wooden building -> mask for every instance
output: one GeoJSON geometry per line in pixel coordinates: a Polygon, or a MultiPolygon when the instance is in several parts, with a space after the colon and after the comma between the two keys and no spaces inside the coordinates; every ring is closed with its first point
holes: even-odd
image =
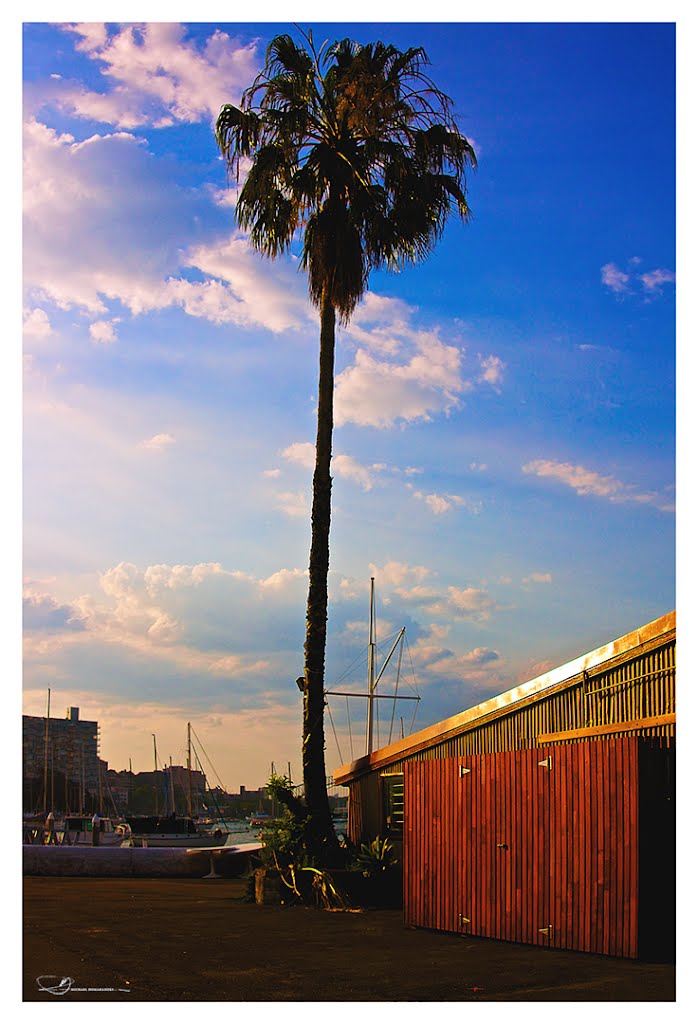
{"type": "Polygon", "coordinates": [[[333,780],[349,788],[348,835],[353,842],[389,836],[402,857],[405,924],[501,939],[629,957],[673,957],[674,947],[675,797],[675,612],[671,613],[590,653],[444,721],[338,769],[333,780]]]}

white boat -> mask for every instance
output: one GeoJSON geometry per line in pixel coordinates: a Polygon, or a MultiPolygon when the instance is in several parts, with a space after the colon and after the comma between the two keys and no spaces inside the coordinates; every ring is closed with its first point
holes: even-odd
{"type": "Polygon", "coordinates": [[[130,829],[130,834],[125,844],[130,846],[158,848],[162,847],[195,849],[220,847],[228,843],[230,832],[226,829],[217,827],[212,830],[202,831],[197,828],[192,818],[171,815],[160,817],[128,817],[126,821],[130,829]]]}
{"type": "Polygon", "coordinates": [[[96,819],[87,815],[66,816],[62,826],[56,825],[56,836],[62,835],[62,845],[82,845],[119,846],[128,841],[130,830],[128,824],[120,822],[114,822],[108,817],[100,817],[96,819]],[[94,827],[98,827],[98,842],[94,841],[94,827]]]}
{"type": "Polygon", "coordinates": [[[246,817],[246,821],[250,827],[258,827],[267,825],[277,820],[267,813],[265,812],[260,812],[253,814],[246,817]]]}

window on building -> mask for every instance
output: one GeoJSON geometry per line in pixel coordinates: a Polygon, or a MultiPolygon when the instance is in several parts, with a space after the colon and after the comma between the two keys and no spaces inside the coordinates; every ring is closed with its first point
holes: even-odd
{"type": "Polygon", "coordinates": [[[381,777],[383,801],[383,818],[385,831],[388,836],[402,836],[404,821],[404,778],[403,773],[397,774],[388,774],[381,777]]]}

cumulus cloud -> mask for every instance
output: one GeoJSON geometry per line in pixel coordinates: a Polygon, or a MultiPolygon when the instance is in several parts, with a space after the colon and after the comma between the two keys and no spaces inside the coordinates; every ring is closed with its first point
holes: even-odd
{"type": "MultiPolygon", "coordinates": [[[[374,485],[376,473],[382,471],[385,467],[378,464],[373,464],[369,467],[365,466],[352,456],[347,454],[338,453],[333,455],[331,464],[332,470],[336,476],[351,480],[358,484],[366,491],[370,491],[374,485]]],[[[310,442],[295,442],[280,452],[283,458],[308,470],[313,470],[315,463],[315,446],[310,442]]]]}
{"type": "Polygon", "coordinates": [[[335,385],[335,420],[338,425],[352,422],[359,425],[385,428],[401,422],[427,421],[440,414],[446,414],[458,406],[460,395],[473,386],[462,377],[462,357],[459,349],[442,341],[437,332],[418,331],[402,337],[400,353],[397,359],[377,358],[364,348],[357,349],[354,363],[338,374],[335,385]]]}
{"type": "Polygon", "coordinates": [[[84,629],[84,623],[79,617],[75,608],[70,605],[60,604],[49,594],[33,593],[27,593],[23,599],[23,623],[25,631],[45,631],[49,632],[66,631],[79,631],[84,629]]]}
{"type": "Polygon", "coordinates": [[[613,263],[607,263],[601,269],[601,282],[612,291],[616,293],[622,293],[628,290],[630,280],[630,276],[621,270],[613,263]]]}
{"type": "Polygon", "coordinates": [[[27,292],[62,309],[78,308],[100,318],[107,313],[106,300],[119,299],[133,312],[162,307],[170,301],[163,293],[165,276],[178,266],[183,226],[193,224],[196,202],[175,188],[163,189],[143,142],[126,132],[91,137],[80,143],[70,135],[59,133],[32,119],[25,126],[24,149],[24,276],[27,292]],[[178,217],[172,216],[177,205],[178,217]]]}
{"type": "Polygon", "coordinates": [[[335,419],[338,426],[347,423],[383,428],[429,420],[449,413],[460,406],[463,396],[477,385],[500,389],[506,364],[496,355],[478,356],[471,368],[459,340],[444,340],[439,328],[426,329],[416,324],[418,310],[402,301],[368,293],[343,334],[344,340],[355,346],[354,360],[337,375],[335,386],[335,419]]]}
{"type": "Polygon", "coordinates": [[[531,583],[540,584],[545,584],[552,583],[552,574],[546,573],[535,572],[521,580],[525,584],[531,583]]]}
{"type": "Polygon", "coordinates": [[[505,364],[499,357],[492,355],[485,357],[479,357],[481,370],[480,381],[490,384],[496,390],[498,390],[503,380],[505,364]]]}
{"type": "Polygon", "coordinates": [[[25,310],[23,318],[23,331],[25,339],[40,340],[50,337],[53,332],[48,315],[42,308],[35,308],[30,310],[25,310]]]}
{"type": "Polygon", "coordinates": [[[484,621],[489,619],[493,611],[497,609],[498,605],[485,590],[474,587],[459,588],[451,586],[447,588],[448,597],[447,606],[449,612],[458,618],[471,619],[475,621],[484,621]]]}
{"type": "MultiPolygon", "coordinates": [[[[239,232],[219,240],[202,242],[209,200],[204,193],[175,187],[171,182],[163,189],[161,174],[144,141],[124,131],[77,141],[71,135],[58,133],[33,119],[25,125],[24,164],[24,281],[30,304],[51,303],[62,310],[77,309],[108,323],[109,303],[119,302],[134,316],[169,308],[179,308],[189,316],[244,327],[262,326],[276,333],[306,324],[312,316],[305,279],[292,263],[281,261],[271,268],[239,232]],[[205,280],[189,280],[183,275],[190,269],[199,272],[205,280]]],[[[112,341],[105,326],[91,331],[94,341],[112,341]]],[[[29,326],[39,323],[36,313],[29,326]]]]}
{"type": "Polygon", "coordinates": [[[109,344],[114,343],[117,339],[115,327],[115,321],[110,321],[102,320],[93,322],[89,328],[89,332],[91,340],[98,344],[109,344]]]}
{"type": "Polygon", "coordinates": [[[675,281],[675,273],[665,269],[659,268],[640,275],[640,279],[645,290],[651,294],[661,290],[664,285],[675,281]]]}
{"type": "Polygon", "coordinates": [[[369,564],[371,575],[380,580],[381,587],[389,588],[403,586],[408,583],[422,582],[432,574],[428,568],[420,565],[412,566],[407,563],[392,560],[387,562],[382,566],[373,563],[369,564]]]}
{"type": "Polygon", "coordinates": [[[84,649],[108,646],[145,663],[171,665],[183,673],[255,676],[266,671],[270,664],[257,643],[253,652],[247,650],[249,637],[254,634],[259,641],[260,626],[257,622],[262,594],[275,594],[281,602],[277,610],[282,609],[288,589],[287,584],[303,574],[281,572],[266,580],[257,580],[242,572],[225,570],[219,563],[203,563],[196,565],[152,565],[143,570],[131,563],[122,562],[101,573],[98,587],[77,597],[70,605],[60,605],[48,595],[29,594],[25,602],[27,630],[26,657],[31,661],[60,656],[61,650],[80,641],[84,649]],[[56,638],[50,648],[31,633],[67,630],[80,633],[72,638],[56,638]],[[233,615],[248,620],[243,631],[231,637],[230,621],[233,615]]]}
{"type": "Polygon", "coordinates": [[[523,472],[557,481],[573,489],[579,495],[600,497],[614,503],[636,503],[650,505],[666,512],[674,511],[674,506],[663,496],[654,492],[638,492],[635,487],[628,485],[609,475],[604,475],[583,466],[543,459],[536,459],[522,466],[523,472]]]}
{"type": "Polygon", "coordinates": [[[636,292],[639,283],[640,288],[647,298],[651,298],[662,293],[664,286],[675,281],[675,273],[665,268],[658,268],[640,273],[639,266],[643,261],[638,257],[632,257],[628,262],[628,272],[623,271],[614,263],[605,264],[601,269],[601,279],[603,284],[615,293],[621,295],[636,292]]]}
{"type": "Polygon", "coordinates": [[[443,641],[448,630],[432,624],[427,632],[410,648],[414,662],[419,669],[420,677],[428,687],[437,683],[442,694],[447,683],[450,700],[464,708],[473,700],[468,691],[501,692],[508,685],[503,673],[504,662],[500,653],[492,648],[480,646],[461,653],[444,646],[443,641]],[[460,684],[454,688],[452,684],[460,684]]]}
{"type": "Polygon", "coordinates": [[[483,588],[448,586],[444,589],[435,582],[429,579],[430,573],[423,567],[411,568],[400,563],[389,563],[385,570],[385,580],[381,577],[381,586],[391,586],[396,596],[406,603],[419,608],[431,616],[445,617],[478,623],[487,621],[499,607],[496,601],[483,588]]]}
{"type": "Polygon", "coordinates": [[[236,322],[246,325],[260,324],[277,333],[315,321],[307,295],[307,281],[293,262],[275,261],[272,272],[269,262],[252,249],[243,233],[237,232],[223,243],[203,244],[192,248],[186,258],[186,264],[197,269],[213,280],[202,284],[181,280],[168,282],[171,295],[189,315],[203,316],[215,322],[236,322]]]}
{"type": "Polygon", "coordinates": [[[451,510],[452,508],[464,505],[464,499],[457,495],[440,495],[435,493],[427,494],[420,490],[410,488],[414,498],[422,501],[427,505],[434,515],[440,516],[451,510]]]}
{"type": "Polygon", "coordinates": [[[158,433],[150,438],[141,442],[139,447],[154,451],[161,451],[174,444],[175,440],[173,436],[168,433],[158,433]]]}
{"type": "Polygon", "coordinates": [[[164,127],[174,124],[214,120],[224,102],[238,103],[242,92],[259,69],[255,43],[243,45],[217,28],[201,46],[187,39],[184,27],[175,23],[156,22],[142,25],[127,25],[114,30],[103,24],[66,25],[65,30],[77,37],[76,48],[98,65],[108,90],[97,92],[66,82],[56,92],[55,102],[65,111],[75,116],[131,129],[141,125],[164,127]]]}
{"type": "Polygon", "coordinates": [[[308,514],[308,508],[306,495],[302,492],[295,492],[286,491],[275,494],[275,507],[284,514],[292,518],[301,517],[306,517],[308,514]]]}
{"type": "Polygon", "coordinates": [[[478,515],[482,510],[482,503],[474,502],[459,495],[447,494],[427,493],[414,487],[410,482],[405,486],[410,490],[414,498],[424,503],[434,515],[441,516],[456,508],[465,507],[472,515],[478,515]]]}

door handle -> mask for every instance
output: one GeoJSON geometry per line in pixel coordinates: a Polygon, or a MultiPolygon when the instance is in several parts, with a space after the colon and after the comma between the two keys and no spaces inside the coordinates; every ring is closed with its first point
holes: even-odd
{"type": "Polygon", "coordinates": [[[506,843],[497,843],[497,848],[506,849],[508,849],[508,844],[506,843]]]}

